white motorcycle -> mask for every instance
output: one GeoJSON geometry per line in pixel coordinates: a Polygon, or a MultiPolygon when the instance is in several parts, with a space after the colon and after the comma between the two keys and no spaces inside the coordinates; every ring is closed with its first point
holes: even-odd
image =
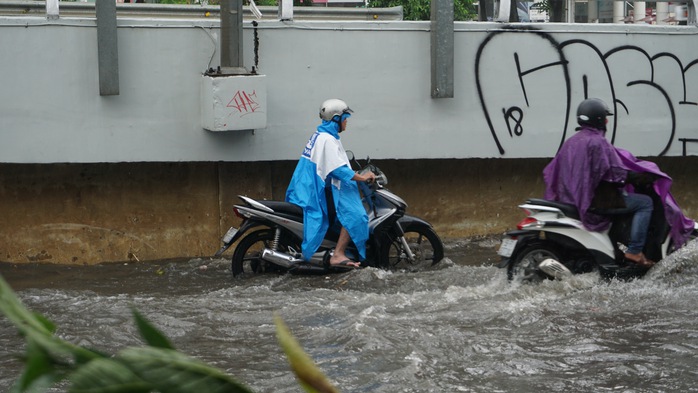
{"type": "MultiPolygon", "coordinates": [[[[643,276],[649,270],[624,259],[624,253],[629,242],[632,215],[617,216],[613,220],[610,228],[602,232],[589,231],[583,227],[576,207],[569,204],[540,199],[528,199],[525,204],[519,206],[528,215],[517,225],[517,229],[508,232],[504,235],[498,253],[502,258],[499,268],[506,268],[509,280],[520,278],[524,281],[535,282],[547,279],[561,278],[597,270],[605,278],[631,279],[643,276]]],[[[675,249],[659,197],[653,194],[655,206],[644,253],[650,260],[660,261],[675,249]]],[[[691,240],[698,236],[698,224],[694,224],[691,240]]]]}

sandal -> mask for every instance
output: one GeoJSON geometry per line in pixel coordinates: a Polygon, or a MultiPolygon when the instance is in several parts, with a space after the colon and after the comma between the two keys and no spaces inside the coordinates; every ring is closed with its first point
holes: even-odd
{"type": "Polygon", "coordinates": [[[353,268],[360,268],[360,262],[354,261],[350,259],[346,259],[336,264],[329,264],[330,267],[353,268]]]}

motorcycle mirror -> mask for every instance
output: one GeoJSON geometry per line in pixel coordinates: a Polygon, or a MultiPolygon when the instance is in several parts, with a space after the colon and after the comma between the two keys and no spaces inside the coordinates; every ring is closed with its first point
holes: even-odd
{"type": "Polygon", "coordinates": [[[351,163],[355,164],[357,168],[362,168],[362,167],[361,163],[357,160],[353,152],[354,151],[348,150],[347,153],[347,157],[351,163]]]}

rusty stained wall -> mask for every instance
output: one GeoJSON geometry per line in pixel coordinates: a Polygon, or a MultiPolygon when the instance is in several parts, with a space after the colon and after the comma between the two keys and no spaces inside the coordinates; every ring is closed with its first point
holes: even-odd
{"type": "MultiPolygon", "coordinates": [[[[94,264],[108,262],[157,260],[170,258],[211,256],[220,246],[220,238],[229,226],[238,226],[240,221],[231,210],[239,193],[257,198],[282,199],[296,162],[280,161],[276,162],[259,162],[52,164],[0,164],[0,261],[16,263],[38,262],[68,264],[94,264]]],[[[390,183],[388,187],[407,201],[410,213],[428,219],[445,240],[484,235],[497,235],[514,226],[524,215],[516,206],[529,197],[542,196],[543,186],[540,172],[549,159],[475,159],[441,160],[380,160],[375,162],[388,176],[390,183]]],[[[698,202],[694,197],[698,184],[698,157],[666,157],[652,159],[674,178],[674,195],[689,217],[698,217],[698,202]]]]}

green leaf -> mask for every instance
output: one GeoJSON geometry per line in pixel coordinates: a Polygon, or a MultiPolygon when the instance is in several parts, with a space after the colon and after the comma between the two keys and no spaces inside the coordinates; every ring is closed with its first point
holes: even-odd
{"type": "Polygon", "coordinates": [[[249,389],[222,371],[195,359],[171,349],[148,347],[141,348],[130,348],[123,351],[116,359],[131,370],[135,374],[155,390],[162,392],[177,393],[204,392],[209,393],[253,393],[249,389]]]}
{"type": "Polygon", "coordinates": [[[147,320],[134,308],[132,311],[138,328],[141,334],[141,335],[148,345],[159,348],[171,349],[175,349],[165,335],[163,334],[147,320]]]}
{"type": "Polygon", "coordinates": [[[36,318],[37,322],[41,324],[45,328],[46,332],[51,333],[55,333],[56,329],[56,328],[55,324],[46,318],[42,315],[38,313],[32,312],[33,316],[36,318]]]}
{"type": "Polygon", "coordinates": [[[73,345],[54,336],[55,325],[46,318],[27,309],[20,301],[4,278],[0,275],[0,310],[15,326],[25,338],[27,345],[25,360],[25,368],[22,374],[13,387],[13,392],[42,392],[65,377],[68,371],[76,367],[70,360],[79,359],[92,359],[102,356],[92,351],[73,345]]]}
{"type": "Polygon", "coordinates": [[[151,386],[141,379],[127,367],[118,361],[111,359],[95,359],[79,369],[69,377],[72,383],[69,393],[147,393],[151,391],[151,386]]]}
{"type": "Polygon", "coordinates": [[[32,342],[39,346],[47,353],[56,353],[72,355],[74,356],[78,354],[90,358],[99,356],[91,351],[71,344],[57,338],[53,335],[55,328],[54,324],[42,316],[27,309],[16,296],[7,282],[0,275],[0,310],[15,326],[26,339],[28,342],[32,342]]]}
{"type": "Polygon", "coordinates": [[[50,374],[46,374],[41,376],[38,378],[33,380],[32,383],[27,386],[23,387],[16,385],[10,391],[10,393],[43,393],[56,383],[60,378],[50,374]]]}
{"type": "Polygon", "coordinates": [[[15,384],[13,391],[18,392],[40,392],[44,391],[55,383],[63,378],[63,374],[57,370],[56,364],[50,355],[43,347],[32,340],[27,341],[27,351],[25,357],[25,362],[26,366],[22,374],[15,384]]]}
{"type": "Polygon", "coordinates": [[[26,308],[16,296],[7,282],[0,275],[0,311],[7,316],[10,321],[23,333],[29,330],[39,332],[51,335],[55,329],[52,324],[45,319],[30,311],[26,308]]]}
{"type": "Polygon", "coordinates": [[[332,385],[328,379],[314,363],[312,359],[305,353],[300,345],[295,339],[281,318],[275,314],[274,317],[277,333],[277,337],[287,357],[292,369],[296,375],[301,385],[307,392],[314,393],[338,393],[339,391],[332,385]]]}
{"type": "Polygon", "coordinates": [[[141,334],[151,346],[143,348],[129,348],[114,358],[70,343],[54,336],[55,326],[45,318],[26,309],[0,275],[0,310],[17,328],[27,341],[27,350],[25,358],[25,370],[12,389],[13,393],[41,393],[68,376],[71,382],[70,393],[137,393],[156,392],[179,393],[253,393],[249,389],[222,371],[174,350],[168,339],[134,309],[134,316],[141,334]]]}

